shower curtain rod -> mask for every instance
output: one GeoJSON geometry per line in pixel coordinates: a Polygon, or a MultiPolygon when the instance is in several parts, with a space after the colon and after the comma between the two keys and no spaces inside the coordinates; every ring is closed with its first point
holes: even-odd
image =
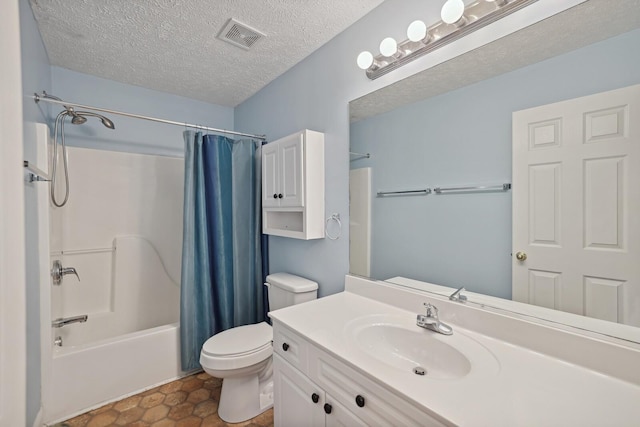
{"type": "Polygon", "coordinates": [[[266,141],[266,135],[257,135],[221,129],[203,126],[170,120],[135,114],[114,110],[86,105],[68,102],[51,98],[43,91],[42,95],[35,93],[34,94],[33,98],[36,103],[43,101],[68,107],[72,107],[96,111],[128,117],[162,123],[198,129],[227,134],[250,137],[266,141]]]}

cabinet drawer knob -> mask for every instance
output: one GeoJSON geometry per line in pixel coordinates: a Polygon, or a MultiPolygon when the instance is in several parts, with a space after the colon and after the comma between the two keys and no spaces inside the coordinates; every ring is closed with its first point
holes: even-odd
{"type": "Polygon", "coordinates": [[[283,197],[283,196],[280,192],[278,195],[279,200],[280,199],[284,198],[283,197]]]}
{"type": "Polygon", "coordinates": [[[278,196],[275,192],[273,195],[274,200],[275,199],[279,198],[278,197],[278,196]]]}
{"type": "Polygon", "coordinates": [[[355,401],[358,407],[362,407],[361,408],[365,406],[365,399],[363,396],[359,395],[357,395],[355,399],[355,401]]]}
{"type": "Polygon", "coordinates": [[[311,396],[312,402],[314,403],[318,403],[319,399],[319,395],[317,393],[313,393],[311,396]]]}
{"type": "Polygon", "coordinates": [[[285,352],[288,351],[288,350],[290,346],[288,345],[290,344],[284,343],[283,342],[282,347],[285,352]]]}
{"type": "Polygon", "coordinates": [[[326,403],[324,406],[324,410],[326,414],[330,414],[332,411],[332,406],[330,404],[326,403]]]}

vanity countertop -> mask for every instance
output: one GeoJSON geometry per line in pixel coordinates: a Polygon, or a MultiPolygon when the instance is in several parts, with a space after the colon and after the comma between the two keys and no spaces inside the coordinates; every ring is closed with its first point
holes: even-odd
{"type": "MultiPolygon", "coordinates": [[[[447,336],[416,327],[420,333],[438,335],[433,337],[445,343],[453,343],[471,340],[486,349],[493,356],[476,359],[471,353],[471,372],[460,378],[439,379],[428,376],[420,376],[399,369],[367,354],[354,342],[353,331],[358,325],[381,318],[391,318],[415,324],[416,313],[350,292],[344,292],[303,304],[271,312],[270,316],[274,321],[291,329],[322,349],[332,354],[370,378],[416,404],[436,413],[458,426],[636,426],[640,417],[640,386],[553,357],[457,326],[452,322],[446,321],[453,327],[454,335],[447,336]]],[[[434,304],[441,304],[441,315],[447,304],[436,300],[434,304]]],[[[421,301],[431,300],[425,296],[421,301]]]]}

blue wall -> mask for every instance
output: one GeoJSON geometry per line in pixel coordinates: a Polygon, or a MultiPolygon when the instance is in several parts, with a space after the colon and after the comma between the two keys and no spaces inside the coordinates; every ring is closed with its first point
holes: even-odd
{"type": "MultiPolygon", "coordinates": [[[[383,114],[354,123],[351,127],[351,146],[354,152],[371,152],[371,159],[353,161],[351,167],[372,167],[373,191],[456,185],[511,182],[511,113],[515,111],[640,83],[640,55],[629,54],[640,46],[640,29],[542,62],[383,114]]],[[[469,290],[505,298],[511,298],[511,192],[462,194],[373,198],[372,247],[372,278],[385,279],[399,275],[455,287],[464,286],[469,290]]]]}
{"type": "MultiPolygon", "coordinates": [[[[67,101],[71,102],[194,124],[232,130],[234,126],[233,108],[221,106],[113,81],[57,67],[52,67],[53,94],[67,101]]],[[[106,114],[115,124],[115,130],[109,130],[102,125],[99,120],[90,118],[86,124],[79,126],[70,125],[67,121],[65,129],[67,143],[72,146],[161,155],[183,156],[183,127],[106,114]]],[[[62,108],[55,105],[52,109],[56,115],[62,108]]]]}
{"type": "MultiPolygon", "coordinates": [[[[387,0],[378,7],[275,80],[235,109],[235,128],[247,132],[265,134],[272,141],[305,128],[325,133],[325,218],[334,213],[340,213],[344,230],[339,240],[324,239],[307,241],[270,236],[270,272],[285,271],[312,279],[319,283],[319,295],[324,296],[342,291],[344,287],[344,276],[348,272],[349,258],[348,220],[349,128],[348,105],[349,101],[395,81],[419,69],[419,61],[375,81],[370,81],[356,65],[355,60],[359,52],[365,49],[376,50],[382,28],[397,28],[400,34],[392,34],[400,39],[407,24],[414,19],[414,11],[422,6],[423,0],[387,0]]],[[[443,54],[450,51],[445,50],[438,53],[443,54]]]]}
{"type": "MultiPolygon", "coordinates": [[[[26,417],[27,425],[32,425],[38,414],[41,403],[40,322],[40,289],[38,241],[36,207],[37,198],[36,191],[37,185],[46,185],[41,183],[25,184],[25,197],[26,297],[26,328],[27,357],[26,364],[26,417]]],[[[20,1],[20,30],[21,34],[23,106],[24,136],[24,157],[28,160],[35,161],[35,139],[33,133],[33,123],[48,121],[48,107],[36,105],[30,97],[37,90],[51,90],[50,68],[47,55],[28,1],[20,1]]]]}

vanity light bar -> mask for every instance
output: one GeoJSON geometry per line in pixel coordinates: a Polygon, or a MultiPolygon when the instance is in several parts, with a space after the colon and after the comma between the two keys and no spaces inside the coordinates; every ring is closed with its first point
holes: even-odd
{"type": "MultiPolygon", "coordinates": [[[[374,80],[426,54],[469,34],[519,10],[539,0],[479,0],[464,8],[463,12],[457,21],[450,23],[449,15],[444,17],[447,21],[440,21],[426,29],[425,35],[421,40],[415,41],[408,39],[398,44],[395,50],[391,53],[391,42],[386,38],[381,45],[384,52],[374,57],[371,53],[364,51],[358,57],[358,65],[366,70],[366,74],[369,79],[374,80]]],[[[415,39],[416,23],[422,21],[416,21],[410,25],[408,33],[410,38],[415,39]]],[[[462,0],[447,0],[443,13],[450,2],[457,2],[462,0]]]]}

